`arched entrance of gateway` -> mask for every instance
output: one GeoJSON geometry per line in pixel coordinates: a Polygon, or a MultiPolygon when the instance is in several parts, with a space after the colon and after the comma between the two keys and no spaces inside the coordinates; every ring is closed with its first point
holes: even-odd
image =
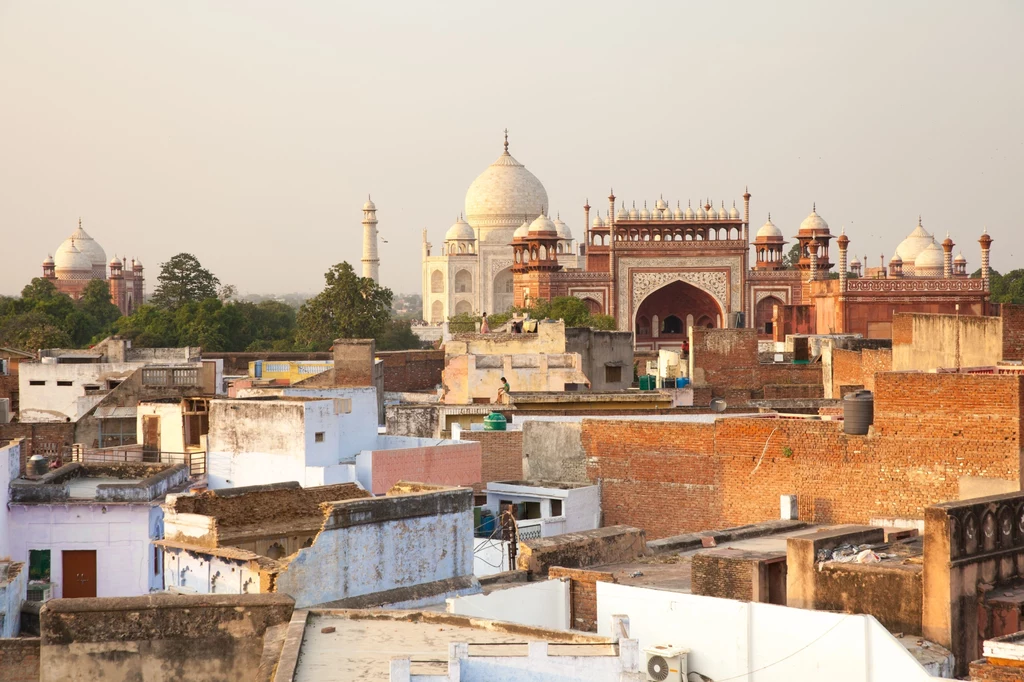
{"type": "Polygon", "coordinates": [[[688,326],[696,326],[717,328],[723,325],[723,315],[718,303],[710,294],[690,284],[676,280],[651,293],[642,301],[635,314],[634,321],[635,344],[639,348],[678,348],[687,340],[688,326]]]}
{"type": "Polygon", "coordinates": [[[772,325],[773,323],[774,307],[784,305],[783,301],[774,296],[767,296],[756,304],[755,309],[755,327],[759,335],[772,335],[773,331],[772,325]]]}

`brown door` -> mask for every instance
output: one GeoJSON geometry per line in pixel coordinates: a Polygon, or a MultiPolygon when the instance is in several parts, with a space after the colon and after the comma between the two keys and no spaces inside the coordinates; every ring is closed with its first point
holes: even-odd
{"type": "Polygon", "coordinates": [[[161,451],[160,444],[160,415],[143,415],[143,437],[144,453],[149,454],[159,453],[161,451]]]}
{"type": "Polygon", "coordinates": [[[768,599],[767,602],[773,604],[787,606],[787,564],[785,560],[782,560],[767,564],[768,599]]]}
{"type": "Polygon", "coordinates": [[[78,550],[70,551],[64,550],[62,554],[63,580],[63,589],[62,593],[64,598],[96,597],[96,579],[97,575],[95,550],[78,550]]]}

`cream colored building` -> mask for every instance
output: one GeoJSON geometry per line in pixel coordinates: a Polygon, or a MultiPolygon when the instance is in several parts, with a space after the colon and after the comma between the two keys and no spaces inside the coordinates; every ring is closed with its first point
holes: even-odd
{"type": "MultiPolygon", "coordinates": [[[[431,324],[439,324],[452,315],[463,313],[502,313],[513,305],[512,246],[513,234],[518,227],[531,222],[550,207],[547,192],[539,179],[509,153],[507,133],[503,153],[473,181],[465,196],[465,210],[446,232],[442,246],[435,252],[427,236],[427,230],[423,230],[423,319],[431,324]]],[[[558,261],[566,269],[579,269],[582,263],[570,229],[560,218],[554,221],[559,234],[558,261]]]]}

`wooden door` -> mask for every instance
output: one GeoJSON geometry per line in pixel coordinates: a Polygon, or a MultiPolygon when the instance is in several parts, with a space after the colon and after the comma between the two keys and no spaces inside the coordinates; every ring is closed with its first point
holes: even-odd
{"type": "Polygon", "coordinates": [[[158,453],[161,451],[160,444],[160,415],[143,415],[143,444],[145,453],[158,453]]]}
{"type": "Polygon", "coordinates": [[[62,550],[63,584],[62,596],[65,598],[97,597],[96,582],[97,574],[95,550],[62,550]]]}

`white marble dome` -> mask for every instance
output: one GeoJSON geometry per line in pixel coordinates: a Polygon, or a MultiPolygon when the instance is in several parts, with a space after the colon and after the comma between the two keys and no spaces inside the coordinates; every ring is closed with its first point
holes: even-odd
{"type": "Polygon", "coordinates": [[[616,214],[616,220],[626,220],[629,216],[627,211],[624,205],[624,201],[623,201],[619,210],[616,214]]]}
{"type": "Polygon", "coordinates": [[[560,216],[555,219],[554,223],[559,239],[564,240],[571,240],[573,239],[571,231],[565,222],[561,221],[560,216]]]}
{"type": "Polygon", "coordinates": [[[542,213],[536,218],[532,222],[529,227],[529,233],[534,234],[548,232],[557,234],[557,229],[553,221],[552,221],[542,213]]]}
{"type": "Polygon", "coordinates": [[[374,202],[368,197],[368,200],[364,204],[362,208],[363,211],[368,211],[372,210],[375,211],[376,209],[374,202]]]}
{"type": "Polygon", "coordinates": [[[810,214],[801,223],[799,228],[801,232],[807,231],[822,232],[827,232],[829,229],[828,224],[816,212],[816,205],[810,214]]]}
{"type": "Polygon", "coordinates": [[[673,217],[674,220],[682,220],[686,218],[682,210],[679,202],[677,202],[677,206],[674,212],[673,217]]]}
{"type": "Polygon", "coordinates": [[[904,262],[914,262],[916,268],[916,257],[931,245],[936,245],[935,238],[924,229],[919,218],[918,224],[915,228],[896,248],[896,253],[900,255],[904,262]]]}
{"type": "Polygon", "coordinates": [[[768,221],[760,228],[758,230],[755,238],[759,239],[762,238],[782,238],[783,236],[781,231],[771,220],[769,215],[768,221]]]}
{"type": "Polygon", "coordinates": [[[54,264],[54,259],[52,255],[48,255],[46,259],[43,261],[43,265],[46,266],[53,266],[54,264]]]}
{"type": "Polygon", "coordinates": [[[529,222],[524,222],[513,232],[513,239],[522,239],[528,237],[529,227],[529,222]]]}
{"type": "Polygon", "coordinates": [[[548,195],[540,180],[507,152],[507,141],[505,151],[473,181],[466,194],[465,201],[465,219],[476,229],[517,227],[525,215],[529,219],[537,216],[548,207],[548,195]]]}
{"type": "MultiPolygon", "coordinates": [[[[93,276],[99,278],[106,278],[107,259],[103,248],[90,236],[84,231],[80,221],[77,229],[62,243],[55,254],[56,267],[62,268],[60,256],[62,250],[69,252],[73,241],[75,250],[83,254],[88,258],[93,276]]],[[[80,259],[76,259],[77,265],[81,265],[80,259]]],[[[66,257],[64,262],[68,262],[66,257]]]]}
{"type": "Polygon", "coordinates": [[[932,243],[919,253],[914,260],[914,274],[918,276],[924,276],[941,275],[944,263],[944,252],[938,245],[932,243]]]}
{"type": "Polygon", "coordinates": [[[721,208],[718,213],[718,218],[721,220],[726,220],[730,217],[724,205],[724,201],[721,202],[721,208]]]}
{"type": "Polygon", "coordinates": [[[596,228],[600,228],[605,226],[603,219],[600,216],[599,211],[595,216],[592,222],[592,227],[596,228]]]}
{"type": "Polygon", "coordinates": [[[456,222],[447,230],[445,237],[446,240],[475,240],[475,234],[472,227],[460,216],[456,222]]]}
{"type": "Polygon", "coordinates": [[[958,263],[967,263],[966,259],[961,252],[953,259],[953,262],[958,263]]]}
{"type": "Polygon", "coordinates": [[[79,249],[74,239],[69,238],[59,248],[54,257],[54,264],[58,278],[67,279],[91,279],[93,271],[93,264],[90,258],[86,253],[79,249]]]}
{"type": "Polygon", "coordinates": [[[729,218],[732,220],[736,220],[740,219],[740,215],[738,210],[736,207],[734,202],[732,207],[729,210],[729,218]]]}
{"type": "Polygon", "coordinates": [[[688,200],[688,206],[684,213],[685,219],[691,220],[695,219],[696,215],[693,210],[690,202],[688,200]]]}

